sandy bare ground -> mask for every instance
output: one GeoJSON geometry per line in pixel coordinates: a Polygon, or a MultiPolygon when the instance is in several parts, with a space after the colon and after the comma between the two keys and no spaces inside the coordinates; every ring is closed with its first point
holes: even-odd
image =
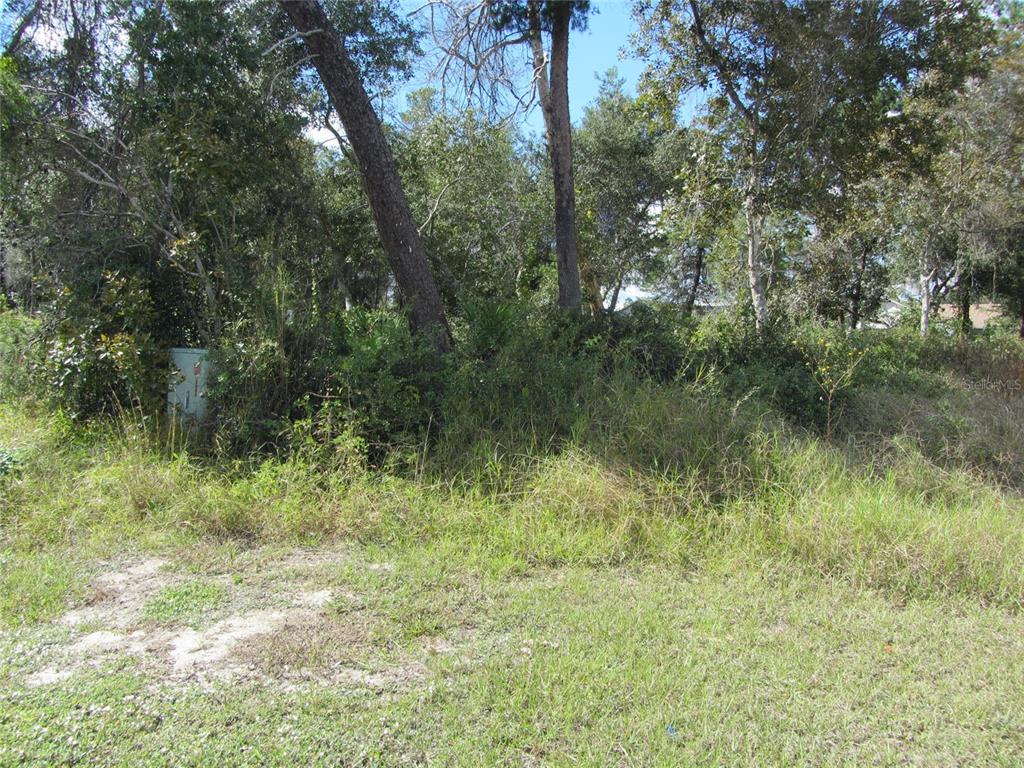
{"type": "MultiPolygon", "coordinates": [[[[138,669],[169,683],[197,683],[204,686],[226,681],[263,680],[291,686],[309,683],[369,688],[381,691],[398,690],[425,677],[424,659],[431,654],[455,652],[455,645],[443,638],[424,638],[420,654],[382,652],[374,635],[374,616],[360,606],[365,602],[331,581],[327,573],[347,555],[342,551],[295,551],[277,559],[254,561],[253,570],[259,577],[241,583],[227,574],[202,577],[226,595],[217,608],[189,621],[155,621],[146,617],[146,606],[161,592],[196,578],[165,558],[139,556],[103,563],[92,581],[86,603],[70,610],[47,628],[60,639],[50,642],[38,663],[23,676],[26,686],[58,685],[85,670],[119,662],[137,665],[138,669]]],[[[388,563],[361,566],[387,571],[388,563]]]]}

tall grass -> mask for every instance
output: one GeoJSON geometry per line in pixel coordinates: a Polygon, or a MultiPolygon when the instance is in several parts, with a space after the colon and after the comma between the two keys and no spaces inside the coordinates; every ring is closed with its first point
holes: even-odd
{"type": "Polygon", "coordinates": [[[452,472],[445,457],[424,451],[412,471],[371,471],[347,461],[325,468],[321,458],[298,451],[284,457],[205,463],[136,427],[78,429],[19,405],[0,405],[0,442],[18,455],[18,475],[4,478],[0,500],[1,545],[10,553],[119,546],[128,541],[158,543],[200,537],[234,538],[243,542],[356,540],[384,545],[428,547],[482,569],[524,571],[536,566],[570,563],[598,566],[658,562],[690,570],[785,560],[815,572],[905,598],[957,593],[1013,608],[1024,606],[1024,502],[966,469],[940,465],[911,438],[877,436],[871,464],[861,461],[864,454],[791,430],[752,401],[736,404],[689,384],[656,384],[616,377],[576,411],[572,431],[556,443],[542,444],[528,433],[515,444],[478,441],[452,472]]]}

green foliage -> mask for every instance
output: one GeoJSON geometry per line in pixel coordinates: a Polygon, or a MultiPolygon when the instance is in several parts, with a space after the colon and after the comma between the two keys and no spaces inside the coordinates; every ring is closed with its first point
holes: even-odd
{"type": "Polygon", "coordinates": [[[831,439],[840,404],[839,398],[855,385],[855,374],[866,353],[851,342],[851,338],[841,329],[831,326],[820,326],[812,324],[806,324],[795,331],[795,345],[802,355],[814,380],[820,389],[826,405],[826,437],[831,439]]]}
{"type": "Polygon", "coordinates": [[[0,447],[0,481],[13,477],[17,474],[19,467],[19,462],[16,454],[9,449],[0,447]]]}
{"type": "Polygon", "coordinates": [[[11,58],[5,55],[0,57],[0,101],[3,105],[0,115],[0,147],[6,147],[8,134],[11,128],[23,114],[28,112],[31,107],[30,102],[17,78],[17,65],[11,58]]]}
{"type": "Polygon", "coordinates": [[[323,406],[341,417],[344,423],[351,424],[378,457],[392,443],[403,444],[418,441],[436,414],[443,380],[442,373],[427,343],[413,336],[404,317],[395,313],[379,311],[354,311],[345,315],[345,352],[338,358],[337,387],[328,393],[333,399],[323,406]]]}
{"type": "Polygon", "coordinates": [[[155,314],[149,293],[140,279],[110,271],[102,276],[94,296],[85,292],[86,286],[59,288],[55,308],[55,319],[43,327],[44,358],[40,368],[49,388],[48,393],[59,406],[78,418],[113,412],[118,408],[141,407],[144,413],[151,413],[159,407],[166,387],[166,366],[161,364],[163,353],[154,336],[155,314]]]}
{"type": "MultiPolygon", "coordinates": [[[[1017,647],[1024,607],[1024,344],[1017,335],[1022,279],[1019,31],[1008,26],[993,48],[985,6],[898,0],[876,3],[639,2],[640,45],[653,68],[635,100],[611,74],[575,132],[580,260],[595,319],[555,312],[551,172],[544,151],[485,99],[462,111],[433,91],[420,91],[385,129],[453,327],[454,351],[442,362],[410,330],[350,151],[309,138],[329,114],[299,40],[274,2],[45,2],[13,57],[1,57],[0,287],[17,312],[0,311],[0,624],[0,695],[18,704],[0,717],[0,762],[248,762],[259,750],[269,763],[612,764],[825,764],[1021,762],[1017,647]],[[126,661],[43,688],[27,674],[97,629],[56,619],[88,603],[90,616],[129,606],[117,622],[212,623],[235,601],[263,613],[268,593],[284,618],[259,640],[269,665],[314,663],[320,683],[282,692],[267,679],[235,689],[136,679],[126,661]],[[889,331],[862,329],[887,297],[923,274],[937,306],[955,294],[992,295],[1015,314],[1000,326],[955,339],[946,320],[921,337],[915,319],[889,331]],[[147,418],[163,400],[169,345],[211,349],[212,452],[147,418]],[[107,601],[98,575],[130,551],[154,551],[195,574],[153,573],[139,600],[107,601]],[[776,317],[756,331],[747,301],[746,242],[760,242],[760,267],[776,317]],[[611,313],[596,306],[644,286],[660,297],[611,313]],[[705,95],[688,126],[676,123],[681,96],[705,95]],[[313,612],[310,590],[321,579],[333,602],[313,612]],[[387,696],[350,695],[362,683],[387,688],[387,696]],[[700,317],[704,297],[730,309],[700,317]],[[896,734],[876,728],[897,712],[896,734]],[[332,737],[341,720],[355,739],[332,737]]],[[[410,70],[419,36],[398,3],[324,2],[376,101],[410,70]]],[[[483,8],[481,46],[526,32],[526,4],[498,1],[483,8]]],[[[171,627],[142,625],[117,630],[135,648],[135,630],[165,639],[171,627]]],[[[575,2],[573,25],[584,26],[590,5],[575,2]]],[[[498,55],[481,72],[506,78],[498,55]]],[[[555,2],[541,3],[545,35],[555,2]]]]}
{"type": "Polygon", "coordinates": [[[531,167],[535,151],[519,146],[517,134],[509,125],[491,123],[472,110],[461,113],[444,110],[439,94],[429,88],[409,95],[409,107],[402,116],[409,133],[395,138],[403,180],[417,221],[421,222],[425,245],[437,264],[436,277],[448,304],[454,307],[476,295],[487,295],[496,300],[511,300],[534,280],[546,250],[552,224],[547,188],[531,167]]]}
{"type": "Polygon", "coordinates": [[[604,75],[596,102],[586,109],[579,128],[574,132],[573,145],[579,216],[579,241],[583,272],[603,289],[604,304],[611,306],[613,296],[617,300],[623,284],[650,281],[659,271],[660,247],[664,240],[661,230],[651,225],[655,209],[668,195],[678,159],[672,152],[678,144],[674,139],[674,126],[665,126],[645,115],[634,98],[626,95],[623,82],[613,68],[604,75]]]}
{"type": "Polygon", "coordinates": [[[383,310],[355,309],[332,316],[329,335],[321,334],[301,316],[290,322],[284,316],[236,322],[225,329],[225,343],[213,356],[215,374],[211,392],[220,443],[227,449],[257,448],[284,443],[297,419],[326,443],[349,436],[363,442],[375,461],[382,460],[392,446],[417,444],[436,415],[444,374],[426,344],[411,334],[407,320],[400,314],[383,310]]]}
{"type": "Polygon", "coordinates": [[[445,442],[463,449],[487,435],[497,435],[518,445],[533,439],[556,440],[568,434],[575,420],[575,410],[586,400],[588,388],[599,376],[599,358],[585,349],[586,331],[581,321],[556,315],[549,310],[536,312],[521,304],[501,304],[480,301],[467,303],[465,316],[455,329],[459,358],[446,389],[443,421],[445,442]]]}
{"type": "MultiPolygon", "coordinates": [[[[18,411],[0,412],[0,439],[20,450],[22,475],[0,495],[6,545],[19,552],[89,542],[100,548],[128,540],[171,541],[209,537],[247,542],[319,542],[339,538],[386,547],[426,546],[442,561],[454,552],[486,569],[521,571],[543,565],[657,563],[692,569],[727,567],[734,561],[780,559],[808,573],[820,573],[903,598],[953,594],[1018,607],[1023,584],[1024,544],[1018,524],[1019,499],[1000,484],[1020,488],[1024,449],[1019,430],[1021,397],[1003,389],[976,393],[953,379],[949,397],[894,393],[868,381],[852,392],[836,441],[826,442],[789,427],[752,397],[741,403],[714,393],[713,381],[659,383],[622,369],[600,374],[599,354],[560,362],[565,375],[599,374],[580,383],[579,398],[552,410],[538,383],[502,391],[529,362],[525,350],[507,345],[486,364],[463,365],[463,400],[446,400],[439,438],[412,466],[396,463],[372,470],[359,461],[359,439],[342,433],[319,451],[315,420],[295,428],[292,454],[257,462],[217,461],[208,466],[180,453],[170,460],[148,442],[126,441],[124,432],[79,431],[73,440],[56,434],[57,427],[18,411]],[[504,397],[523,411],[484,410],[491,397],[504,397]]],[[[552,372],[558,340],[547,339],[548,348],[534,349],[552,372]]]]}
{"type": "Polygon", "coordinates": [[[747,319],[736,313],[724,312],[710,315],[698,324],[692,335],[687,375],[706,382],[728,397],[740,401],[753,398],[767,403],[798,424],[824,428],[827,420],[827,411],[819,388],[792,339],[792,328],[780,323],[759,334],[747,319]]]}
{"type": "Polygon", "coordinates": [[[682,322],[679,309],[670,304],[666,304],[638,301],[633,303],[623,312],[616,313],[610,318],[609,341],[610,349],[620,362],[632,363],[641,374],[662,381],[670,380],[678,374],[686,361],[689,351],[687,334],[690,326],[682,322]]]}

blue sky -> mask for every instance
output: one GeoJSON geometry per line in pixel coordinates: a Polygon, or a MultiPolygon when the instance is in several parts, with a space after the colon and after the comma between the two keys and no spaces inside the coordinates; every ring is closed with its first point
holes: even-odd
{"type": "MultiPolygon", "coordinates": [[[[634,92],[644,66],[643,62],[629,54],[629,37],[636,27],[631,15],[632,3],[613,0],[602,0],[594,3],[598,13],[591,15],[587,31],[582,33],[574,32],[570,44],[569,76],[570,94],[570,113],[575,123],[581,118],[585,106],[597,97],[599,86],[599,77],[611,67],[617,68],[619,76],[626,80],[627,92],[634,92]],[[624,46],[627,50],[625,58],[620,58],[620,51],[624,46]]],[[[539,121],[541,116],[539,112],[531,117],[539,121]]],[[[542,126],[537,122],[537,130],[542,126]]]]}
{"type": "MultiPolygon", "coordinates": [[[[569,80],[570,113],[574,123],[579,122],[586,106],[598,96],[600,77],[612,67],[616,68],[620,77],[625,80],[627,92],[634,93],[644,66],[643,62],[628,53],[630,35],[635,27],[631,14],[632,3],[627,0],[592,0],[593,11],[588,19],[588,29],[584,32],[573,31],[570,41],[569,80]],[[625,57],[620,58],[623,48],[627,49],[625,57]]],[[[537,106],[524,119],[525,130],[539,135],[543,133],[543,118],[537,106]]],[[[423,78],[414,77],[399,94],[398,101],[404,102],[402,94],[428,84],[423,78]]],[[[403,0],[403,4],[412,9],[422,5],[421,0],[403,0]]],[[[399,112],[405,104],[399,103],[399,112]]]]}

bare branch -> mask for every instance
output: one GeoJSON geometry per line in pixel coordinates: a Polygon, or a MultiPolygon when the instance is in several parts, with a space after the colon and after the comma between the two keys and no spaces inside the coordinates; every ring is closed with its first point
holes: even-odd
{"type": "Polygon", "coordinates": [[[428,215],[418,229],[420,235],[430,225],[435,215],[438,210],[443,197],[448,190],[452,185],[461,180],[461,176],[447,182],[440,191],[434,202],[433,206],[428,215]]]}
{"type": "Polygon", "coordinates": [[[530,39],[529,31],[500,29],[492,23],[492,0],[428,0],[412,13],[427,17],[426,24],[439,54],[432,75],[440,85],[442,99],[446,102],[475,103],[489,116],[502,118],[513,115],[532,105],[535,78],[524,84],[525,71],[513,52],[530,39]],[[452,91],[456,91],[460,97],[453,100],[452,91]],[[510,97],[511,105],[505,103],[510,97]]]}

